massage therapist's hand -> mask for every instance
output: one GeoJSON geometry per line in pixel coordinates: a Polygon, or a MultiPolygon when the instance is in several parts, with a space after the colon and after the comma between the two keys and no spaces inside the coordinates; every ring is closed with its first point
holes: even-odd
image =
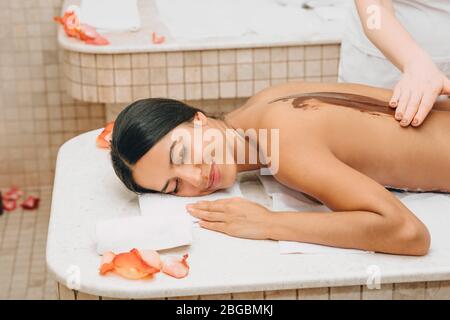
{"type": "Polygon", "coordinates": [[[396,109],[395,118],[400,121],[400,125],[405,127],[409,125],[416,127],[421,125],[431,110],[438,96],[442,94],[450,94],[450,81],[436,66],[428,55],[421,58],[417,58],[405,65],[403,76],[397,84],[394,89],[393,95],[390,101],[390,106],[396,109]]]}
{"type": "Polygon", "coordinates": [[[189,213],[193,216],[200,219],[199,225],[204,228],[224,233],[236,237],[252,239],[269,239],[268,234],[270,226],[270,221],[273,213],[265,207],[253,202],[238,197],[236,198],[222,199],[214,201],[201,201],[194,204],[191,204],[186,207],[189,213]]]}

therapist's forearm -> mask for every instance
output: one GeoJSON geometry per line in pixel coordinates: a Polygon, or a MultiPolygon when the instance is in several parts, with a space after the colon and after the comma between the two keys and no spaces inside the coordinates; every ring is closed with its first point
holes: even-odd
{"type": "Polygon", "coordinates": [[[415,41],[407,31],[396,18],[394,10],[392,6],[392,1],[388,0],[355,0],[362,26],[366,35],[373,44],[400,70],[404,72],[408,64],[421,57],[427,57],[428,55],[415,41]],[[368,8],[375,8],[371,6],[376,6],[380,11],[380,28],[375,28],[367,22],[374,18],[372,10],[368,12],[368,8]]]}
{"type": "Polygon", "coordinates": [[[353,211],[349,212],[318,213],[314,212],[278,212],[271,215],[270,229],[268,237],[273,240],[297,241],[346,248],[352,248],[370,251],[382,252],[395,254],[418,255],[422,254],[419,246],[415,244],[413,239],[406,239],[404,231],[401,224],[394,223],[385,216],[371,212],[365,211],[353,211]]]}

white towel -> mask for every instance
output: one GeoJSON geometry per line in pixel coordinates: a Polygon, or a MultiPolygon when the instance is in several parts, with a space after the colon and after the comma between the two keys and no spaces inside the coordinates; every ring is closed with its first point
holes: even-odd
{"type": "Polygon", "coordinates": [[[141,210],[141,214],[145,216],[149,216],[160,219],[165,219],[168,217],[188,217],[193,223],[199,220],[192,216],[186,211],[186,205],[192,203],[199,201],[206,200],[210,201],[224,198],[228,198],[242,196],[239,186],[239,183],[235,183],[233,186],[225,190],[221,190],[205,196],[195,197],[180,197],[172,195],[159,193],[151,194],[146,194],[139,196],[139,205],[141,210]]]}
{"type": "Polygon", "coordinates": [[[97,223],[95,232],[96,236],[97,246],[96,250],[100,254],[110,251],[115,253],[126,252],[134,248],[160,250],[191,244],[192,241],[191,220],[186,217],[169,215],[163,218],[148,216],[139,216],[111,219],[97,223]]]}
{"type": "MultiPolygon", "coordinates": [[[[450,250],[450,243],[448,233],[450,229],[450,194],[422,193],[414,193],[390,191],[420,219],[427,227],[431,235],[432,242],[430,252],[437,251],[446,251],[450,250]]],[[[326,206],[314,203],[300,193],[286,187],[277,182],[272,176],[258,176],[266,191],[272,198],[273,203],[272,208],[275,211],[323,212],[326,214],[330,211],[326,206]]],[[[280,253],[284,254],[295,253],[308,253],[312,254],[319,253],[333,254],[354,253],[368,253],[368,251],[353,249],[346,249],[306,243],[290,241],[279,241],[280,253]]]]}
{"type": "Polygon", "coordinates": [[[80,17],[80,21],[90,25],[98,29],[99,32],[110,31],[135,31],[139,29],[141,25],[139,12],[138,11],[137,0],[81,0],[80,17]]]}

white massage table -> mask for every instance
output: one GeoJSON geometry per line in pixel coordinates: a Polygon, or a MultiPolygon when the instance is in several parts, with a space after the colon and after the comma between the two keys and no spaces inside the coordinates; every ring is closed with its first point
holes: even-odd
{"type": "MultiPolygon", "coordinates": [[[[100,258],[96,252],[93,236],[93,230],[96,223],[105,219],[139,215],[137,196],[126,190],[108,164],[109,155],[107,151],[96,148],[95,139],[102,129],[85,133],[66,142],[59,150],[54,185],[47,248],[47,265],[57,284],[58,299],[106,299],[110,298],[137,299],[167,299],[178,298],[209,299],[371,299],[450,299],[450,251],[439,247],[423,257],[400,256],[383,254],[280,254],[278,243],[274,241],[259,241],[235,238],[195,227],[192,246],[169,250],[174,253],[189,252],[190,274],[184,279],[175,279],[161,275],[152,280],[129,281],[115,276],[99,276],[98,271],[100,258]],[[379,289],[372,289],[380,284],[379,289]]],[[[241,183],[241,190],[246,197],[269,205],[270,198],[264,194],[261,184],[250,176],[246,176],[241,183]]]]}

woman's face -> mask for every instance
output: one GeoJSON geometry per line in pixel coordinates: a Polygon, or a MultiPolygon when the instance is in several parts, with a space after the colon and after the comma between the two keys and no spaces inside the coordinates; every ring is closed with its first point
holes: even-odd
{"type": "Polygon", "coordinates": [[[138,185],[144,188],[180,196],[199,196],[208,194],[220,189],[224,189],[233,185],[236,179],[237,169],[233,157],[233,150],[228,149],[225,142],[217,148],[213,148],[210,140],[203,140],[208,130],[217,133],[221,131],[209,125],[206,116],[201,113],[197,113],[193,122],[185,123],[178,126],[152,147],[142,158],[138,160],[133,169],[133,178],[138,185]],[[233,159],[231,163],[222,158],[233,159]],[[203,139],[198,139],[199,135],[203,139]]]}

